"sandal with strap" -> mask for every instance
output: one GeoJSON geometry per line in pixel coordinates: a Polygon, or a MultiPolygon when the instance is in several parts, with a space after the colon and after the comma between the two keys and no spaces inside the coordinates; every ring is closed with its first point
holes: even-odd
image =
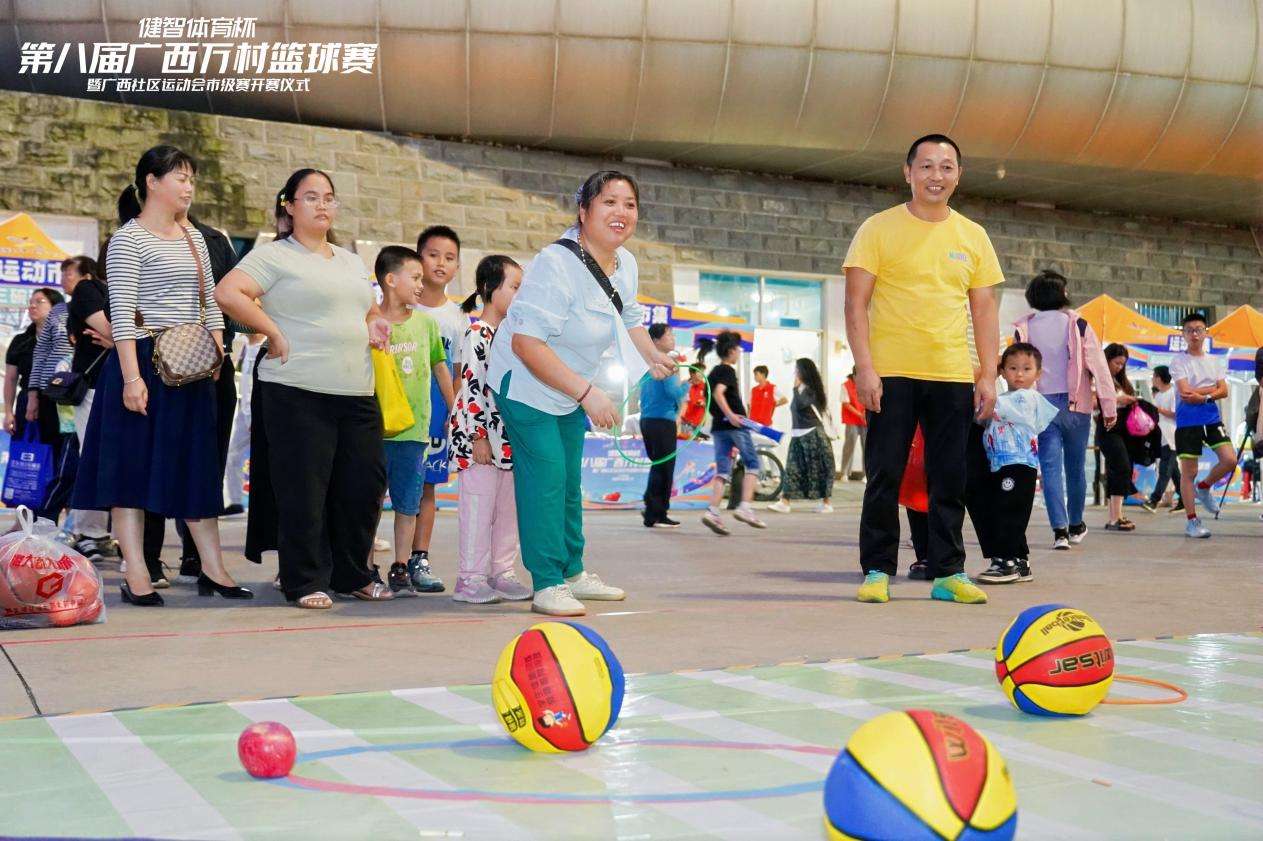
{"type": "Polygon", "coordinates": [[[379,581],[372,581],[363,588],[351,592],[350,595],[357,599],[365,601],[384,601],[393,599],[395,596],[388,586],[379,581]]]}
{"type": "Polygon", "coordinates": [[[304,609],[330,609],[333,605],[333,601],[329,595],[323,592],[318,591],[302,597],[296,600],[297,607],[304,609]]]}

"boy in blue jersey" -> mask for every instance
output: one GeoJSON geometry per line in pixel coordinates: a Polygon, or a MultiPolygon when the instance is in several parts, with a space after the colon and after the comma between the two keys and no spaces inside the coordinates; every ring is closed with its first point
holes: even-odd
{"type": "Polygon", "coordinates": [[[1205,539],[1211,534],[1198,517],[1197,503],[1211,514],[1217,514],[1220,508],[1211,491],[1214,484],[1234,471],[1237,463],[1230,439],[1224,428],[1216,400],[1225,398],[1228,393],[1222,362],[1206,354],[1205,343],[1207,323],[1205,314],[1193,312],[1182,320],[1182,330],[1187,349],[1174,357],[1169,367],[1177,391],[1175,444],[1180,465],[1182,494],[1187,518],[1185,533],[1187,537],[1205,539]],[[1196,479],[1203,445],[1210,447],[1217,455],[1217,462],[1202,482],[1196,479]]]}

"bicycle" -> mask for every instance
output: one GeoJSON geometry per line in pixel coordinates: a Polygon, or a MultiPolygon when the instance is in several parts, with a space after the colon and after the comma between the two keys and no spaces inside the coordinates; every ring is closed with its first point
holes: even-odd
{"type": "MultiPolygon", "coordinates": [[[[784,483],[784,465],[775,452],[775,444],[765,437],[754,434],[759,462],[758,482],[755,487],[754,502],[771,502],[780,498],[784,483]]],[[[742,460],[738,454],[734,461],[731,480],[729,486],[727,510],[735,510],[740,502],[740,493],[731,493],[732,489],[741,487],[746,469],[742,460]]]]}

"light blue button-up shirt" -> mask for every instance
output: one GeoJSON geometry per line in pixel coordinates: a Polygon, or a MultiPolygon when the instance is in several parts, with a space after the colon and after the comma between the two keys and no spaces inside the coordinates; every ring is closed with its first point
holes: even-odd
{"type": "MultiPolygon", "coordinates": [[[[546,385],[533,375],[512,349],[513,335],[522,334],[543,340],[569,368],[589,381],[595,377],[603,354],[616,343],[617,311],[587,267],[563,246],[549,244],[532,261],[525,272],[523,281],[493,341],[488,368],[488,382],[499,395],[505,374],[511,374],[508,397],[547,413],[560,416],[574,411],[578,405],[573,397],[546,385]]],[[[638,274],[636,260],[628,250],[617,248],[619,266],[610,279],[623,301],[622,321],[628,329],[643,325],[643,307],[637,302],[638,274]]]]}

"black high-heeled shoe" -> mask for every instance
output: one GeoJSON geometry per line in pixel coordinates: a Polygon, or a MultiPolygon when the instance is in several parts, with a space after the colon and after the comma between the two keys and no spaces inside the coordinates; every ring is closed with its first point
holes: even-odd
{"type": "Polygon", "coordinates": [[[141,606],[164,606],[164,601],[161,595],[155,591],[150,593],[138,596],[133,593],[127,583],[123,582],[120,587],[120,591],[122,599],[125,603],[141,606]]]}
{"type": "Polygon", "coordinates": [[[247,588],[236,586],[229,586],[220,584],[211,579],[203,572],[197,579],[198,596],[208,597],[216,593],[227,599],[249,600],[254,597],[253,592],[247,588]]]}

